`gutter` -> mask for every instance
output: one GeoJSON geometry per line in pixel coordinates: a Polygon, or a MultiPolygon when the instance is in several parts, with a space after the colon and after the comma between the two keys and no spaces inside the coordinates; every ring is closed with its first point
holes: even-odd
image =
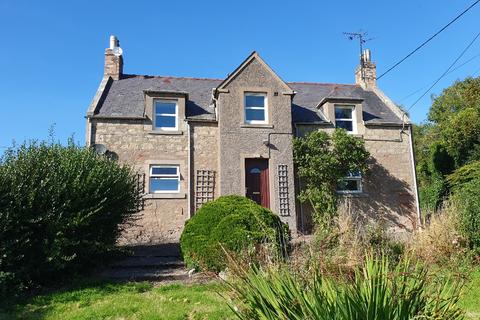
{"type": "Polygon", "coordinates": [[[142,116],[112,116],[94,115],[87,115],[86,118],[89,119],[111,120],[146,120],[147,118],[148,117],[142,116]]]}

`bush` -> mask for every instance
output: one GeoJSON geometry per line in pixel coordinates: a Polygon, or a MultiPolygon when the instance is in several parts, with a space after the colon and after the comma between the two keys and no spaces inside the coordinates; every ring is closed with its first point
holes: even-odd
{"type": "Polygon", "coordinates": [[[324,276],[316,268],[305,282],[295,276],[289,268],[283,266],[264,269],[255,267],[245,270],[236,270],[237,277],[227,283],[232,290],[237,304],[230,307],[239,319],[329,319],[381,319],[390,320],[425,319],[463,319],[463,313],[457,303],[459,299],[463,282],[453,278],[441,279],[432,278],[425,267],[419,264],[412,264],[409,259],[405,259],[394,267],[386,257],[377,259],[369,255],[363,265],[356,270],[353,280],[344,284],[324,276]]]}
{"type": "Polygon", "coordinates": [[[281,222],[279,218],[269,210],[244,197],[230,195],[232,196],[223,196],[214,201],[204,204],[186,224],[180,239],[181,251],[187,266],[213,271],[219,271],[225,268],[225,250],[233,253],[250,252],[252,255],[259,245],[265,244],[271,247],[275,254],[282,254],[289,236],[287,226],[281,222]]]}
{"type": "Polygon", "coordinates": [[[479,195],[480,185],[480,160],[466,165],[457,170],[452,174],[448,176],[448,181],[452,187],[453,193],[452,199],[457,203],[460,222],[460,230],[467,240],[470,248],[480,253],[480,199],[479,195]]]}
{"type": "Polygon", "coordinates": [[[79,147],[72,143],[65,147],[55,143],[39,143],[33,142],[8,150],[0,160],[0,292],[6,293],[19,288],[30,288],[47,284],[75,274],[97,264],[112,249],[121,230],[119,226],[127,221],[130,213],[136,210],[140,196],[135,176],[130,169],[104,157],[96,155],[92,150],[79,147]]]}

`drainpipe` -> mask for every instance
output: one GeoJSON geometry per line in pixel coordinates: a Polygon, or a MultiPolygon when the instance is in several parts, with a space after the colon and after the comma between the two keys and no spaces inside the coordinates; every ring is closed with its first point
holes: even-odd
{"type": "Polygon", "coordinates": [[[413,141],[413,127],[414,126],[410,125],[409,130],[409,136],[410,150],[412,169],[414,184],[415,202],[416,208],[418,221],[420,228],[422,224],[421,219],[421,212],[419,202],[419,196],[417,184],[417,178],[415,164],[415,159],[413,141]]]}
{"type": "Polygon", "coordinates": [[[188,213],[188,218],[192,218],[191,206],[192,208],[191,199],[191,194],[192,186],[191,188],[193,181],[192,182],[191,165],[191,131],[190,124],[186,119],[185,121],[187,125],[188,148],[188,158],[187,162],[188,166],[188,189],[187,193],[188,213]]]}

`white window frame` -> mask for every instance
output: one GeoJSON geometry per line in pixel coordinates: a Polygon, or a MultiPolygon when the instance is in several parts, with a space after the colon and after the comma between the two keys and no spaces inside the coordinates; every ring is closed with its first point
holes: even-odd
{"type": "Polygon", "coordinates": [[[177,165],[151,165],[149,169],[149,186],[148,184],[150,194],[165,193],[179,193],[180,191],[180,181],[181,181],[180,177],[179,166],[177,165]],[[155,191],[151,190],[151,180],[153,179],[174,180],[178,181],[178,185],[177,190],[157,190],[155,191]],[[153,168],[175,168],[176,170],[176,174],[153,174],[153,168]]]}
{"type": "Polygon", "coordinates": [[[346,177],[341,180],[344,181],[354,181],[358,182],[358,189],[356,190],[342,190],[336,189],[337,193],[342,194],[358,194],[363,192],[363,187],[362,176],[361,172],[358,172],[358,174],[353,174],[350,171],[346,177]]]}
{"type": "Polygon", "coordinates": [[[356,109],[355,105],[345,105],[335,104],[334,106],[335,126],[336,128],[337,126],[337,121],[351,121],[352,123],[352,131],[345,130],[349,133],[352,134],[356,134],[357,132],[356,110],[356,109]],[[350,109],[352,112],[352,117],[351,119],[347,118],[336,118],[336,111],[337,107],[339,109],[350,109]]]}
{"type": "Polygon", "coordinates": [[[267,95],[266,93],[256,92],[245,92],[244,95],[244,123],[249,124],[268,124],[268,102],[267,95]],[[247,102],[246,104],[247,96],[260,96],[264,97],[264,106],[262,107],[252,106],[254,107],[247,107],[247,102]],[[264,116],[265,120],[261,121],[262,120],[248,120],[247,117],[247,109],[252,110],[264,110],[264,116]]]}
{"type": "Polygon", "coordinates": [[[178,130],[178,101],[176,100],[163,100],[155,99],[153,105],[153,116],[154,120],[153,121],[155,130],[174,131],[178,130]],[[156,121],[157,115],[160,116],[175,116],[175,127],[161,127],[157,126],[156,121]],[[157,103],[175,103],[175,112],[174,114],[168,113],[157,113],[157,103]]]}

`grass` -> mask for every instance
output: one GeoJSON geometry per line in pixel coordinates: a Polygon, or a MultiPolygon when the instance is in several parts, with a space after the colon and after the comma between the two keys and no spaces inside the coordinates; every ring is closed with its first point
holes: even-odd
{"type": "Polygon", "coordinates": [[[465,289],[465,293],[460,301],[460,307],[466,311],[466,316],[470,319],[480,320],[480,268],[477,268],[470,276],[470,280],[465,289]]]}
{"type": "Polygon", "coordinates": [[[40,295],[23,301],[0,311],[0,319],[45,319],[49,320],[72,319],[120,319],[124,320],[131,319],[166,319],[232,319],[233,315],[224,300],[219,294],[225,290],[217,283],[184,285],[180,284],[174,284],[155,287],[149,283],[125,283],[121,284],[107,283],[87,283],[78,285],[71,289],[40,295]]]}
{"type": "MultiPolygon", "coordinates": [[[[71,288],[43,294],[32,298],[26,299],[12,306],[0,310],[0,319],[4,320],[17,319],[44,319],[48,320],[73,319],[121,319],[126,320],[133,319],[137,320],[146,319],[206,319],[211,320],[222,319],[234,319],[233,315],[223,298],[219,294],[226,292],[221,284],[215,283],[186,285],[182,284],[175,284],[160,286],[155,286],[149,283],[112,283],[85,281],[75,285],[71,288]]],[[[480,267],[471,274],[470,281],[467,285],[465,293],[460,301],[460,306],[465,310],[468,319],[480,320],[480,267]]]]}

